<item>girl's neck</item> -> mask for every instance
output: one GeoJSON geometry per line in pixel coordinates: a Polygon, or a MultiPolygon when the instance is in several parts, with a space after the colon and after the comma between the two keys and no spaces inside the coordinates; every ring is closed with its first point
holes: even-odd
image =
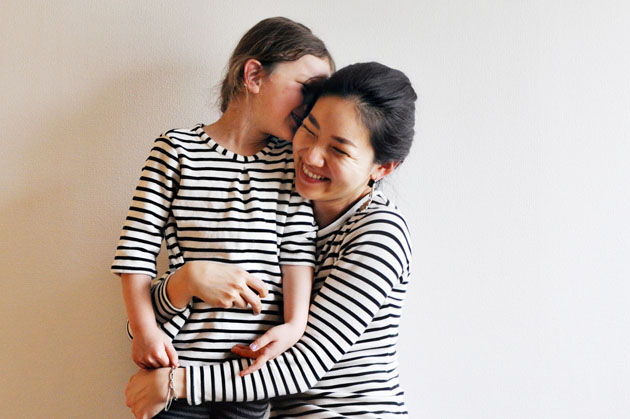
{"type": "Polygon", "coordinates": [[[236,102],[230,104],[226,110],[217,121],[203,128],[205,131],[213,140],[224,148],[237,154],[247,156],[256,154],[266,146],[269,136],[257,129],[252,122],[249,109],[248,107],[241,103],[236,102]]]}

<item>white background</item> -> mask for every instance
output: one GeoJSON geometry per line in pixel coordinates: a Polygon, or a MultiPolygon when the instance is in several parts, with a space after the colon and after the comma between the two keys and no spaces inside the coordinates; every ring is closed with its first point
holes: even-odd
{"type": "Polygon", "coordinates": [[[73,1],[3,1],[0,10],[0,257],[3,275],[0,281],[0,418],[128,418],[122,390],[134,369],[124,328],[125,316],[119,284],[108,269],[137,177],[154,138],[167,129],[212,121],[216,116],[215,89],[232,48],[247,29],[263,18],[282,14],[306,24],[327,43],[339,66],[373,59],[405,71],[419,93],[417,136],[411,155],[386,188],[408,217],[413,236],[415,266],[401,330],[401,373],[411,418],[627,418],[630,414],[630,168],[630,15],[626,1],[271,1],[73,1]]]}

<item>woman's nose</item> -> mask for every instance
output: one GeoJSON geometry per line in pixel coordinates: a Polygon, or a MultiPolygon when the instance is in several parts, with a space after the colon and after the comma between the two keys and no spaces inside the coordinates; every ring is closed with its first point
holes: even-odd
{"type": "Polygon", "coordinates": [[[307,148],[304,152],[303,159],[308,165],[315,167],[323,167],[325,160],[324,156],[323,151],[317,144],[313,144],[307,148]]]}

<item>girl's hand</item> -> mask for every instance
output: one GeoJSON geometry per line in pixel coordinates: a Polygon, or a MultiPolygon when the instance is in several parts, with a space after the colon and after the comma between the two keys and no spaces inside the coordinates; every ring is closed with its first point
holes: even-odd
{"type": "MultiPolygon", "coordinates": [[[[130,379],[125,391],[126,399],[126,405],[129,407],[136,418],[147,419],[153,417],[163,410],[165,406],[167,393],[169,384],[169,374],[172,368],[158,368],[160,369],[149,370],[141,369],[134,375],[130,379]]],[[[185,398],[185,369],[179,368],[174,371],[174,384],[177,398],[185,398]]]]}
{"type": "Polygon", "coordinates": [[[245,376],[254,372],[261,368],[267,361],[272,360],[294,345],[301,337],[304,331],[304,327],[290,323],[286,323],[272,328],[253,342],[249,347],[244,345],[237,345],[232,348],[232,352],[246,358],[255,359],[254,363],[239,373],[241,377],[245,376]]]}
{"type": "Polygon", "coordinates": [[[149,369],[174,366],[178,367],[179,363],[177,353],[168,337],[165,333],[156,326],[137,334],[132,330],[134,337],[132,341],[132,359],[140,368],[149,369]]]}
{"type": "Polygon", "coordinates": [[[255,314],[259,314],[262,308],[260,299],[267,296],[267,286],[264,282],[240,268],[228,264],[202,261],[187,262],[180,270],[188,278],[188,287],[191,294],[201,299],[211,306],[225,308],[237,307],[245,309],[250,304],[255,314]]]}

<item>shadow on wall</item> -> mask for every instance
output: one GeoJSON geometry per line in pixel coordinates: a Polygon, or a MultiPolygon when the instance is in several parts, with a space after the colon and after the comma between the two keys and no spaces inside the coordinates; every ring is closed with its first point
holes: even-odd
{"type": "MultiPolygon", "coordinates": [[[[48,416],[53,405],[57,417],[118,417],[130,415],[124,404],[124,387],[134,368],[130,358],[130,346],[124,331],[125,316],[119,284],[108,270],[124,218],[141,166],[156,136],[177,118],[180,124],[192,124],[176,101],[186,95],[172,95],[183,81],[195,77],[180,70],[158,68],[134,72],[95,87],[88,92],[83,91],[45,99],[41,114],[34,116],[32,108],[42,108],[42,104],[30,103],[27,109],[16,109],[10,119],[16,131],[12,138],[20,142],[11,158],[18,159],[17,169],[8,176],[13,179],[11,191],[2,198],[0,240],[3,247],[5,275],[1,285],[3,340],[4,377],[11,386],[2,385],[5,398],[12,401],[8,413],[10,417],[25,417],[18,409],[28,409],[28,417],[48,416]]],[[[202,97],[207,92],[202,89],[198,94],[202,104],[206,104],[202,97]]]]}

